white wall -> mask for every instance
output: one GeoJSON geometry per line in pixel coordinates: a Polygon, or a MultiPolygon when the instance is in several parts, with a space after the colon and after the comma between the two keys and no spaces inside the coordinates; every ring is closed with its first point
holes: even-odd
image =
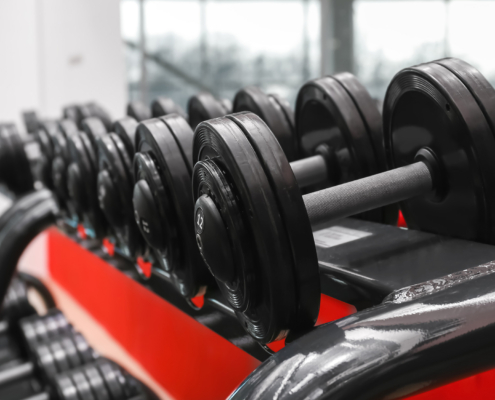
{"type": "Polygon", "coordinates": [[[120,31],[120,0],[0,0],[0,121],[12,120],[20,122],[20,110],[34,109],[43,117],[60,117],[62,106],[72,102],[99,101],[116,119],[124,114],[127,97],[123,48],[120,31]]]}

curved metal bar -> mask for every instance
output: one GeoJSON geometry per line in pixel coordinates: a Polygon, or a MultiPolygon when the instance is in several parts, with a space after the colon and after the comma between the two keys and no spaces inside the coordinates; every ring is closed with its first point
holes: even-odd
{"type": "Polygon", "coordinates": [[[27,246],[39,233],[55,223],[59,210],[59,206],[53,193],[48,190],[39,190],[41,191],[32,192],[21,197],[0,217],[0,302],[3,303],[8,287],[15,272],[16,267],[20,257],[27,246]]]}
{"type": "Polygon", "coordinates": [[[274,399],[281,400],[310,399],[314,400],[325,399],[398,399],[429,390],[433,388],[495,367],[495,261],[487,264],[397,291],[383,304],[320,327],[290,344],[265,362],[247,378],[245,382],[231,395],[230,400],[251,399],[274,399]]]}

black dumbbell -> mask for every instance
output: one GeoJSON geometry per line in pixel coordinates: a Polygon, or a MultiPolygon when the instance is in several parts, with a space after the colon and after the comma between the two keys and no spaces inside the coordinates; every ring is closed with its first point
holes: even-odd
{"type": "Polygon", "coordinates": [[[196,238],[204,259],[249,333],[260,342],[266,343],[285,336],[289,331],[303,330],[314,325],[318,312],[320,295],[318,263],[312,233],[312,227],[392,203],[401,202],[408,225],[435,233],[494,243],[493,204],[492,192],[495,188],[495,146],[494,135],[485,115],[495,109],[478,105],[484,93],[490,98],[495,98],[495,91],[477,70],[458,61],[446,60],[404,70],[397,74],[388,89],[384,109],[384,141],[393,170],[302,196],[297,185],[295,176],[275,137],[261,120],[253,114],[238,114],[201,124],[197,128],[194,143],[193,157],[196,162],[193,174],[193,190],[195,201],[196,238]],[[455,65],[455,73],[440,64],[455,65]]]}
{"type": "MultiPolygon", "coordinates": [[[[192,208],[188,183],[191,169],[190,165],[192,132],[182,120],[168,115],[160,120],[144,121],[138,128],[134,175],[137,182],[134,191],[134,201],[135,217],[143,235],[150,246],[158,253],[156,257],[161,268],[183,277],[175,280],[182,293],[194,294],[197,290],[201,291],[207,281],[203,276],[204,264],[197,261],[197,254],[190,249],[195,246],[193,237],[188,235],[189,224],[187,210],[192,208]]],[[[321,125],[326,124],[334,133],[351,131],[357,136],[363,136],[362,141],[370,137],[364,126],[372,126],[374,130],[381,131],[381,124],[376,121],[376,114],[380,118],[371,98],[362,85],[350,74],[340,74],[339,80],[352,83],[353,90],[349,92],[360,99],[361,108],[357,108],[349,94],[346,98],[342,95],[343,85],[336,79],[329,77],[324,79],[322,85],[329,88],[337,87],[333,90],[327,89],[325,109],[331,107],[333,114],[329,112],[319,116],[321,125]],[[362,118],[360,109],[366,107],[370,110],[362,118]],[[343,104],[336,103],[339,99],[343,104]]],[[[260,89],[248,88],[239,92],[234,103],[234,107],[255,109],[282,132],[291,132],[289,136],[297,137],[293,130],[293,114],[288,104],[278,97],[265,95],[260,89]]],[[[300,185],[315,184],[319,177],[323,176],[326,180],[325,187],[334,183],[328,178],[332,173],[334,153],[327,149],[328,136],[311,140],[317,154],[290,164],[300,185]]],[[[197,119],[201,114],[196,111],[205,107],[190,107],[190,117],[197,119]]],[[[372,145],[368,143],[367,154],[371,153],[372,162],[376,162],[372,145]]],[[[357,177],[350,173],[344,173],[340,179],[345,181],[357,177]]],[[[300,147],[295,140],[286,141],[288,147],[295,148],[300,147]]],[[[393,207],[390,220],[396,221],[397,207],[393,207]]],[[[204,96],[204,102],[219,102],[211,96],[204,96]]],[[[383,216],[380,212],[376,219],[383,223],[383,216]]],[[[377,168],[365,172],[375,172],[380,167],[373,165],[377,168]]],[[[213,152],[207,156],[214,158],[217,155],[213,152]]],[[[202,98],[198,98],[193,102],[197,103],[202,98]]],[[[305,128],[305,120],[300,123],[305,128]]],[[[301,118],[306,118],[302,111],[301,118]]],[[[344,160],[348,163],[354,160],[344,160]]],[[[296,153],[293,149],[288,152],[296,153]]]]}
{"type": "Polygon", "coordinates": [[[73,121],[78,128],[82,130],[82,123],[84,119],[94,117],[100,119],[107,129],[110,129],[112,122],[112,120],[109,114],[102,106],[95,102],[89,102],[89,103],[69,105],[63,108],[62,115],[63,113],[63,119],[69,119],[73,121]]]}
{"type": "Polygon", "coordinates": [[[232,112],[232,103],[227,99],[222,99],[220,100],[214,97],[211,93],[205,92],[200,92],[189,99],[187,107],[188,109],[189,123],[193,131],[199,123],[211,119],[221,117],[232,112]]]}
{"type": "MultiPolygon", "coordinates": [[[[98,143],[99,153],[98,195],[100,207],[105,215],[111,227],[113,240],[116,245],[115,250],[135,260],[139,255],[149,259],[148,248],[143,241],[135,221],[132,202],[132,194],[134,183],[132,164],[135,152],[135,137],[137,125],[136,119],[127,117],[115,122],[112,133],[101,138],[98,143]]],[[[220,101],[208,93],[203,92],[190,98],[188,105],[188,111],[196,124],[204,120],[218,117],[229,111],[229,105],[227,100],[220,101]]],[[[175,104],[170,99],[160,98],[152,102],[153,115],[181,114],[175,104]]],[[[135,106],[133,115],[135,116],[139,107],[135,106]]],[[[186,134],[192,136],[192,131],[188,128],[186,134]]],[[[163,259],[158,254],[157,259],[163,259]]],[[[183,136],[179,131],[178,135],[183,136]]],[[[187,128],[185,124],[181,125],[187,128]]]]}
{"type": "Polygon", "coordinates": [[[151,108],[139,101],[135,101],[128,103],[126,111],[126,115],[134,119],[139,122],[149,119],[167,115],[175,113],[180,115],[187,119],[186,115],[180,106],[175,103],[172,99],[165,97],[159,97],[152,101],[151,108]]]}
{"type": "MultiPolygon", "coordinates": [[[[277,139],[291,165],[299,187],[309,192],[333,186],[378,173],[386,170],[386,159],[381,141],[382,135],[381,117],[375,103],[364,86],[351,73],[340,73],[333,76],[328,76],[308,81],[298,92],[295,115],[287,101],[274,94],[266,94],[257,87],[246,87],[235,95],[233,112],[247,111],[256,114],[266,123],[277,139]],[[344,140],[350,141],[349,147],[344,140]],[[348,148],[353,147],[352,153],[348,148]]],[[[395,204],[370,211],[358,216],[367,220],[396,225],[399,210],[395,204]]]]}
{"type": "Polygon", "coordinates": [[[87,343],[82,335],[74,331],[72,327],[58,310],[54,310],[44,317],[35,316],[26,318],[20,321],[18,333],[24,343],[23,357],[9,360],[0,366],[0,387],[7,386],[20,380],[29,380],[33,377],[40,377],[44,379],[48,379],[61,372],[95,360],[98,356],[87,343]]]}
{"type": "Polygon", "coordinates": [[[153,400],[158,399],[152,391],[122,368],[113,362],[103,358],[94,363],[86,365],[74,370],[56,376],[53,382],[51,393],[51,397],[42,397],[39,399],[56,400],[153,400]]]}
{"type": "Polygon", "coordinates": [[[138,257],[146,255],[146,246],[140,234],[133,215],[132,196],[133,185],[132,162],[134,155],[135,132],[137,127],[137,121],[129,116],[115,122],[112,132],[98,140],[98,168],[97,189],[99,205],[111,227],[111,236],[118,252],[134,260],[138,257]]]}
{"type": "Polygon", "coordinates": [[[91,117],[83,120],[81,124],[82,129],[78,134],[67,137],[67,145],[69,152],[71,161],[67,169],[67,185],[70,202],[74,205],[79,220],[82,224],[90,237],[101,239],[107,234],[107,222],[98,205],[98,196],[96,190],[97,170],[98,166],[97,145],[97,139],[107,135],[107,130],[105,126],[99,118],[91,117]]]}

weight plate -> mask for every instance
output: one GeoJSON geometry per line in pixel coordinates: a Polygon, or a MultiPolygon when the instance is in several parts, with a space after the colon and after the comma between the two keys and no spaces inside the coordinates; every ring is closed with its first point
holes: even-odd
{"type": "MultiPolygon", "coordinates": [[[[294,320],[293,328],[307,329],[314,326],[319,312],[320,296],[320,285],[318,261],[311,227],[302,196],[289,163],[275,137],[263,121],[253,113],[234,114],[228,117],[238,125],[244,133],[256,153],[278,202],[278,212],[281,217],[289,240],[290,252],[292,259],[290,266],[293,270],[296,289],[295,293],[297,309],[297,314],[294,320]]],[[[283,247],[280,251],[287,250],[283,247]]]]}
{"type": "Polygon", "coordinates": [[[263,91],[256,87],[247,87],[236,93],[233,104],[233,113],[245,111],[251,112],[257,115],[265,122],[276,137],[280,144],[287,158],[291,161],[296,160],[298,156],[297,148],[295,146],[295,137],[290,125],[287,121],[284,111],[278,102],[273,96],[265,94],[263,91]]]}
{"type": "Polygon", "coordinates": [[[384,105],[384,122],[385,144],[391,165],[398,167],[411,163],[419,149],[426,146],[432,149],[438,158],[445,172],[445,180],[448,190],[440,201],[423,196],[401,202],[401,208],[408,225],[412,228],[449,236],[495,244],[492,219],[495,210],[493,210],[495,185],[495,143],[492,131],[476,100],[464,84],[450,71],[441,65],[430,63],[403,70],[396,75],[388,88],[384,105]]]}
{"type": "Polygon", "coordinates": [[[78,395],[76,386],[70,378],[65,374],[60,374],[54,378],[54,389],[57,394],[59,399],[68,400],[81,400],[78,395]]]}
{"type": "Polygon", "coordinates": [[[100,373],[97,368],[93,365],[87,365],[82,368],[87,378],[93,392],[95,396],[96,400],[110,400],[110,396],[100,373]]]}
{"type": "MultiPolygon", "coordinates": [[[[301,88],[298,94],[296,104],[296,137],[301,157],[308,157],[314,155],[318,146],[326,143],[336,156],[339,168],[339,178],[336,184],[340,184],[371,175],[376,174],[379,170],[375,157],[372,143],[362,119],[352,100],[340,83],[330,76],[309,81],[301,88]]],[[[313,188],[320,189],[325,187],[313,188]]]]}
{"type": "Polygon", "coordinates": [[[68,184],[70,195],[76,207],[82,215],[83,219],[83,224],[89,235],[98,238],[104,237],[106,233],[105,224],[105,218],[99,207],[98,194],[96,190],[97,184],[96,180],[97,178],[97,157],[88,137],[85,132],[80,132],[80,134],[69,138],[69,148],[73,164],[69,167],[68,174],[68,184]]]}
{"type": "MultiPolygon", "coordinates": [[[[82,124],[82,129],[86,134],[91,143],[91,145],[95,153],[97,150],[97,140],[107,135],[107,130],[105,126],[102,121],[98,118],[94,117],[83,119],[82,124]]],[[[94,161],[96,165],[96,160],[94,160],[94,161]]]]}
{"type": "Polygon", "coordinates": [[[113,126],[113,132],[118,135],[123,142],[127,150],[129,157],[133,158],[135,151],[135,140],[136,132],[138,124],[134,118],[129,117],[125,117],[116,121],[113,126]]]}
{"type": "Polygon", "coordinates": [[[159,97],[151,103],[151,117],[156,118],[164,116],[171,114],[177,114],[181,116],[187,120],[187,116],[181,107],[176,104],[172,99],[164,97],[159,97]]]}
{"type": "Polygon", "coordinates": [[[93,361],[99,357],[95,352],[89,345],[84,337],[79,333],[73,333],[72,339],[77,349],[78,354],[81,359],[84,363],[88,363],[93,361]]]}
{"type": "Polygon", "coordinates": [[[275,195],[265,174],[256,154],[242,130],[234,122],[227,118],[219,118],[201,123],[196,130],[193,148],[193,159],[196,163],[193,172],[193,194],[195,202],[201,195],[209,195],[215,203],[229,232],[234,257],[235,279],[231,281],[217,281],[230,302],[237,311],[237,315],[250,335],[263,344],[285,337],[292,327],[296,313],[296,296],[291,251],[275,195]],[[225,195],[226,189],[221,186],[227,187],[233,194],[228,200],[225,195]],[[273,238],[277,238],[277,246],[273,245],[273,238]],[[241,305],[236,299],[243,296],[241,305]]]}
{"type": "Polygon", "coordinates": [[[94,102],[90,102],[85,105],[89,108],[90,112],[93,117],[97,117],[103,124],[104,125],[107,132],[110,132],[112,128],[112,119],[107,111],[100,105],[94,102]]]}
{"type": "Polygon", "coordinates": [[[209,280],[206,268],[201,268],[203,264],[195,243],[192,219],[194,207],[190,194],[191,176],[191,162],[186,162],[187,154],[190,150],[193,133],[185,120],[176,114],[158,119],[153,119],[139,125],[136,139],[138,156],[136,156],[134,164],[134,174],[136,182],[143,180],[147,182],[153,194],[153,201],[157,210],[156,221],[160,226],[160,238],[152,236],[155,231],[149,231],[148,227],[142,224],[148,224],[141,208],[136,201],[140,201],[141,197],[136,197],[138,192],[134,191],[134,207],[142,233],[152,247],[158,251],[157,257],[160,265],[170,273],[174,283],[184,297],[191,298],[203,291],[205,285],[209,280]]]}
{"type": "Polygon", "coordinates": [[[111,361],[107,360],[101,360],[97,362],[97,367],[102,376],[107,389],[111,396],[112,400],[125,400],[124,392],[122,387],[111,361]]]}
{"type": "Polygon", "coordinates": [[[32,174],[29,160],[25,151],[23,141],[16,127],[12,124],[4,124],[0,126],[0,164],[1,178],[12,191],[16,193],[23,193],[33,189],[34,185],[34,178],[32,174]]]}
{"type": "Polygon", "coordinates": [[[82,365],[82,361],[78,353],[78,351],[73,340],[69,337],[63,337],[61,338],[60,339],[60,344],[62,345],[71,369],[74,368],[78,367],[82,365]]]}
{"type": "MultiPolygon", "coordinates": [[[[375,101],[371,98],[369,93],[366,89],[352,73],[345,72],[334,75],[333,78],[340,83],[352,100],[361,117],[370,138],[373,149],[378,172],[385,172],[387,169],[387,161],[383,141],[383,137],[382,118],[375,101]]],[[[394,204],[374,210],[370,210],[362,215],[364,219],[395,225],[397,224],[398,216],[398,204],[394,204]]]]}
{"type": "Polygon", "coordinates": [[[134,218],[132,199],[133,180],[132,173],[132,164],[125,147],[120,137],[113,133],[111,133],[98,141],[99,155],[99,172],[97,181],[98,189],[98,196],[100,207],[113,228],[116,238],[118,248],[128,256],[136,257],[142,254],[144,245],[142,238],[140,234],[134,218]]]}
{"type": "Polygon", "coordinates": [[[34,354],[34,359],[36,360],[36,364],[40,369],[45,377],[50,378],[54,377],[58,372],[54,357],[54,356],[49,348],[46,344],[41,344],[36,347],[34,354]]]}
{"type": "Polygon", "coordinates": [[[72,371],[68,374],[73,382],[77,389],[78,395],[80,400],[96,400],[91,389],[91,387],[87,379],[85,374],[80,370],[75,370],[77,371],[72,371]]]}
{"type": "Polygon", "coordinates": [[[48,346],[53,356],[55,363],[56,369],[57,367],[58,372],[63,372],[69,370],[70,368],[69,362],[66,356],[65,350],[59,341],[56,340],[49,343],[48,346]]]}
{"type": "Polygon", "coordinates": [[[227,114],[225,105],[218,100],[211,94],[207,92],[201,92],[191,97],[188,102],[188,107],[189,123],[193,131],[197,126],[200,123],[207,120],[223,116],[227,114]]]}
{"type": "Polygon", "coordinates": [[[127,110],[126,115],[133,118],[134,119],[139,122],[146,120],[151,118],[151,111],[149,107],[142,103],[137,101],[133,102],[130,102],[127,107],[127,110]]]}
{"type": "Polygon", "coordinates": [[[45,323],[44,319],[38,319],[34,321],[33,322],[33,326],[35,330],[36,334],[36,341],[39,342],[44,342],[50,339],[45,323]]]}

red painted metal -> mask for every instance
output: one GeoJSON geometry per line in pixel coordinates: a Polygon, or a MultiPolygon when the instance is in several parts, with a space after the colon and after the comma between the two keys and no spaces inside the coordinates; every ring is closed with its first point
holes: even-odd
{"type": "MultiPolygon", "coordinates": [[[[51,277],[74,297],[147,371],[166,390],[178,400],[193,399],[213,400],[224,399],[260,364],[257,360],[179,310],[54,229],[48,233],[48,263],[51,277]]],[[[495,370],[473,376],[410,398],[416,400],[495,399],[493,392],[495,385],[495,370]]],[[[323,295],[317,325],[343,317],[355,312],[354,307],[323,295]]],[[[271,344],[272,349],[276,351],[284,346],[284,341],[271,344]]]]}

